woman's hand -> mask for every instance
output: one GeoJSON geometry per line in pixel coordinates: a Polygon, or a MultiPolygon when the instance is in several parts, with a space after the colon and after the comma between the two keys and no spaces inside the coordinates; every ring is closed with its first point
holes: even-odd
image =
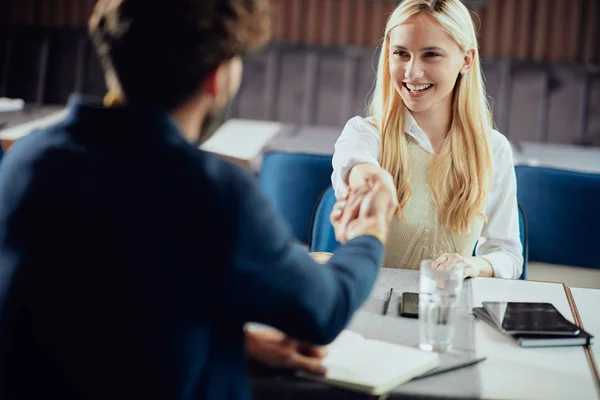
{"type": "Polygon", "coordinates": [[[287,337],[284,333],[272,328],[268,328],[260,331],[246,331],[246,343],[249,355],[256,360],[272,368],[291,369],[301,370],[311,374],[324,376],[326,372],[325,368],[322,364],[322,360],[326,355],[326,348],[298,342],[287,337]]]}
{"type": "Polygon", "coordinates": [[[345,197],[336,202],[330,215],[330,221],[334,228],[336,240],[341,243],[345,243],[347,241],[346,234],[346,226],[349,221],[356,218],[360,210],[360,206],[369,190],[368,186],[364,186],[356,189],[350,187],[345,197]]]}
{"type": "Polygon", "coordinates": [[[455,253],[444,253],[435,260],[430,264],[430,268],[433,269],[452,270],[456,265],[461,265],[464,267],[463,272],[463,279],[468,278],[473,278],[479,276],[481,272],[478,263],[472,262],[471,258],[469,260],[465,258],[459,254],[455,253]]]}

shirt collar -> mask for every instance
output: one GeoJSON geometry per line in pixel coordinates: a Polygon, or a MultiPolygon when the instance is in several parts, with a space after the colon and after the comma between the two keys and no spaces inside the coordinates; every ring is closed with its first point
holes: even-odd
{"type": "Polygon", "coordinates": [[[433,148],[429,139],[427,135],[419,125],[408,109],[405,106],[404,119],[404,131],[414,139],[422,148],[430,153],[435,154],[433,148]]]}

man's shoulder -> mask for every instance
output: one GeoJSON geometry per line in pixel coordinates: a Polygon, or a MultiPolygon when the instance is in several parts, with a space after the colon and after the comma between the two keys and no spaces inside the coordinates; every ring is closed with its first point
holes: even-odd
{"type": "Polygon", "coordinates": [[[0,164],[0,176],[4,175],[4,171],[19,170],[21,176],[25,176],[27,171],[39,164],[39,160],[43,159],[48,149],[52,147],[53,143],[56,139],[65,129],[64,124],[57,124],[46,128],[35,130],[30,133],[13,144],[5,153],[0,164]]]}
{"type": "Polygon", "coordinates": [[[220,196],[236,196],[240,201],[243,194],[253,190],[257,190],[257,185],[255,177],[247,170],[215,154],[201,150],[196,150],[189,153],[189,158],[192,164],[194,164],[197,172],[203,174],[206,179],[216,188],[220,196]]]}

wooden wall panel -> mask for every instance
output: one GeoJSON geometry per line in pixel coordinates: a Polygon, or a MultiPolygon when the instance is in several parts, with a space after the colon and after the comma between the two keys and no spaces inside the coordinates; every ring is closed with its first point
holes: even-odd
{"type": "Polygon", "coordinates": [[[310,43],[321,43],[321,29],[320,25],[322,25],[320,19],[322,15],[320,8],[322,0],[307,0],[306,4],[307,10],[307,18],[305,26],[304,25],[306,35],[305,36],[305,40],[310,43]]]}
{"type": "Polygon", "coordinates": [[[283,18],[285,7],[285,0],[273,0],[271,10],[271,24],[273,35],[277,37],[282,37],[285,31],[285,19],[283,18]]]}
{"type": "Polygon", "coordinates": [[[352,17],[347,23],[354,28],[353,42],[352,43],[360,46],[364,45],[365,38],[367,34],[367,20],[365,17],[367,9],[367,2],[354,2],[353,6],[353,10],[352,17]]]}
{"type": "Polygon", "coordinates": [[[481,37],[483,40],[481,44],[482,46],[481,53],[483,57],[490,58],[498,54],[499,46],[498,47],[500,36],[496,33],[500,31],[501,22],[500,24],[501,10],[501,3],[496,1],[491,1],[485,13],[485,18],[481,22],[485,27],[485,35],[481,37]]]}
{"type": "Polygon", "coordinates": [[[342,45],[351,41],[351,34],[353,31],[353,26],[352,28],[348,22],[351,21],[352,11],[352,6],[353,0],[339,0],[337,3],[338,28],[336,34],[336,44],[342,45]]]}
{"type": "Polygon", "coordinates": [[[598,0],[586,0],[584,11],[586,16],[583,28],[583,34],[581,38],[583,45],[582,61],[585,63],[589,63],[600,64],[600,52],[597,50],[600,44],[598,24],[600,23],[598,16],[600,13],[598,0]]]}
{"type": "Polygon", "coordinates": [[[550,0],[537,1],[534,23],[534,29],[532,37],[532,50],[530,57],[534,60],[541,61],[545,59],[548,35],[548,23],[550,12],[550,6],[551,8],[550,0]]]}
{"type": "Polygon", "coordinates": [[[318,0],[323,10],[316,15],[321,17],[317,28],[320,33],[320,39],[319,43],[323,45],[331,45],[335,44],[335,36],[334,32],[338,29],[339,19],[336,18],[336,0],[318,0]]]}
{"type": "Polygon", "coordinates": [[[515,53],[516,41],[520,19],[523,13],[517,12],[518,5],[517,2],[521,0],[505,0],[504,8],[500,17],[500,28],[503,33],[499,39],[499,45],[498,54],[504,58],[509,58],[515,53]],[[513,15],[515,18],[508,18],[507,15],[513,15]]]}
{"type": "MultiPolygon", "coordinates": [[[[488,0],[485,8],[473,10],[473,15],[478,31],[481,53],[484,58],[504,58],[543,61],[552,61],[600,64],[600,29],[600,0],[488,0]]],[[[323,45],[373,47],[379,43],[384,30],[387,18],[398,2],[394,0],[271,0],[273,7],[273,37],[274,41],[323,45]]],[[[59,27],[84,27],[96,0],[0,0],[0,24],[59,27]]]]}
{"type": "Polygon", "coordinates": [[[517,28],[517,32],[514,39],[516,40],[514,58],[524,59],[527,58],[531,50],[531,38],[533,31],[533,24],[535,12],[535,7],[534,0],[520,0],[519,11],[519,22],[517,28]]]}
{"type": "Polygon", "coordinates": [[[567,8],[568,16],[566,16],[567,24],[566,32],[563,44],[565,47],[565,53],[564,58],[566,61],[570,60],[574,60],[578,58],[579,36],[579,27],[582,26],[583,18],[583,6],[584,4],[582,0],[571,0],[573,4],[567,8]]]}

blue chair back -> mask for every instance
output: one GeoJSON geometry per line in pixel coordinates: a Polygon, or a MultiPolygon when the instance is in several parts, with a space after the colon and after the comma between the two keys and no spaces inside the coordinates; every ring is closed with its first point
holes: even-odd
{"type": "Polygon", "coordinates": [[[309,243],[309,233],[314,207],[324,189],[331,185],[332,163],[332,156],[270,152],[264,156],[260,174],[260,186],[263,193],[271,200],[277,213],[289,223],[296,239],[303,243],[309,243]]]}
{"type": "Polygon", "coordinates": [[[315,252],[333,252],[340,244],[335,238],[335,233],[330,221],[330,214],[336,202],[336,198],[333,188],[329,187],[322,194],[317,203],[312,223],[309,244],[310,251],[315,252]]]}
{"type": "Polygon", "coordinates": [[[598,207],[600,196],[600,174],[592,174],[554,169],[542,167],[516,166],[516,171],[519,201],[527,216],[529,235],[529,257],[531,261],[594,268],[600,268],[600,262],[596,252],[596,248],[600,234],[600,211],[598,207]]]}
{"type": "Polygon", "coordinates": [[[523,267],[522,273],[519,279],[527,280],[529,252],[528,225],[526,216],[522,206],[518,203],[519,226],[520,234],[520,240],[522,245],[523,267]]]}
{"type": "MultiPolygon", "coordinates": [[[[316,207],[311,230],[309,246],[310,251],[317,252],[332,252],[341,244],[336,241],[333,227],[330,222],[330,214],[336,201],[334,190],[330,187],[324,191],[316,207]]],[[[523,209],[519,205],[519,214],[520,236],[523,249],[523,271],[519,279],[527,279],[528,247],[528,224],[523,209]]]]}

